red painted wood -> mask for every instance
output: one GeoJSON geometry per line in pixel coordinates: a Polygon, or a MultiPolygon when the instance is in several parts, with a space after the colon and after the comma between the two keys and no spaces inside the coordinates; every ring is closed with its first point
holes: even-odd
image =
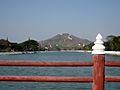
{"type": "Polygon", "coordinates": [[[39,61],[22,61],[8,60],[0,60],[0,66],[91,66],[94,64],[91,62],[85,61],[83,62],[71,61],[67,61],[59,62],[61,61],[57,62],[56,61],[54,62],[39,61]]]}
{"type": "Polygon", "coordinates": [[[105,81],[104,69],[105,55],[93,55],[92,59],[93,57],[93,90],[104,90],[104,79],[105,81]]]}
{"type": "Polygon", "coordinates": [[[20,81],[35,82],[92,82],[92,77],[88,76],[76,76],[72,77],[68,76],[70,77],[64,76],[0,76],[0,81],[20,81]]]}
{"type": "Polygon", "coordinates": [[[105,66],[113,66],[120,67],[120,61],[105,61],[105,66]]]}
{"type": "Polygon", "coordinates": [[[93,62],[85,62],[87,61],[81,62],[73,61],[55,62],[57,61],[53,62],[36,61],[23,61],[19,60],[21,61],[9,60],[0,60],[0,66],[93,66],[93,78],[90,76],[72,76],[74,77],[68,76],[69,77],[65,76],[0,76],[0,81],[18,81],[35,82],[93,82],[93,90],[104,90],[104,81],[111,82],[120,82],[120,76],[106,76],[105,78],[104,72],[105,72],[104,70],[104,66],[120,66],[120,61],[106,61],[105,63],[105,55],[93,55],[92,58],[93,58],[93,62]]]}
{"type": "Polygon", "coordinates": [[[120,76],[106,76],[105,79],[107,82],[120,82],[120,76]]]}

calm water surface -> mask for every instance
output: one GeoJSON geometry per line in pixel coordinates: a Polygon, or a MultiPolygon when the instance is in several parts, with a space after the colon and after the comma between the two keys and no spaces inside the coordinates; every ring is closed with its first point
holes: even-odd
{"type": "MultiPolygon", "coordinates": [[[[59,76],[92,76],[92,67],[57,67],[14,67],[16,66],[9,67],[5,66],[7,67],[0,66],[0,75],[35,75],[39,75],[44,76],[42,75],[59,76]]],[[[92,83],[68,83],[70,82],[65,83],[61,82],[57,83],[49,82],[12,82],[0,81],[0,90],[92,90],[92,83]]],[[[13,55],[0,55],[0,60],[26,60],[43,61],[91,61],[92,58],[91,53],[73,52],[40,52],[35,54],[31,54],[13,55]]],[[[116,67],[106,67],[105,71],[106,75],[109,75],[120,76],[120,68],[116,67]]],[[[111,82],[106,82],[105,87],[106,89],[104,90],[120,90],[120,84],[119,82],[115,83],[111,82]]],[[[116,56],[106,55],[106,60],[116,60],[120,61],[120,56],[116,56]]]]}

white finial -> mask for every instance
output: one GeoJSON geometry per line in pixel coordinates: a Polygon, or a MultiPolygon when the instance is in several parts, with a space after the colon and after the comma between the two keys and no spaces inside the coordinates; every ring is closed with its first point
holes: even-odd
{"type": "Polygon", "coordinates": [[[105,46],[102,44],[105,42],[102,41],[102,37],[100,33],[96,36],[96,41],[94,43],[95,45],[91,48],[93,49],[92,54],[106,54],[104,52],[105,46]]]}
{"type": "Polygon", "coordinates": [[[102,37],[100,33],[98,33],[98,36],[97,34],[96,39],[102,39],[102,37]]]}

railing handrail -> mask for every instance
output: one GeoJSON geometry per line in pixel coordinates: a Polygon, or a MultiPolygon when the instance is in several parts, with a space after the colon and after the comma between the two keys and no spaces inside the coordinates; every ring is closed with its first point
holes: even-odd
{"type": "MultiPolygon", "coordinates": [[[[0,60],[0,66],[48,66],[46,67],[51,66],[61,66],[68,67],[73,66],[71,67],[76,66],[74,67],[79,66],[93,66],[93,62],[91,61],[36,61],[28,60],[26,61],[22,60],[16,61],[18,60],[0,60]]],[[[120,65],[120,61],[110,61],[106,60],[105,62],[105,66],[114,67],[119,67],[120,65]]]]}
{"type": "Polygon", "coordinates": [[[27,61],[29,60],[25,61],[19,60],[20,61],[14,60],[0,60],[0,66],[92,66],[93,64],[93,62],[87,61],[80,61],[82,62],[78,61],[27,61]]]}
{"type": "Polygon", "coordinates": [[[0,80],[3,81],[20,81],[35,82],[92,82],[92,80],[93,80],[91,76],[0,76],[0,80]]]}
{"type": "MultiPolygon", "coordinates": [[[[29,81],[34,82],[93,82],[93,77],[91,76],[0,76],[0,81],[26,81],[31,82],[29,81]]],[[[54,67],[59,66],[65,67],[68,66],[66,67],[80,66],[78,67],[85,66],[93,66],[93,62],[87,61],[82,62],[84,61],[56,61],[58,62],[54,61],[50,62],[49,60],[49,62],[45,61],[25,61],[19,60],[21,61],[11,60],[0,60],[0,66],[48,66],[46,67],[51,66],[56,66],[54,67]]],[[[120,76],[105,76],[105,81],[110,82],[120,82],[120,76]]],[[[115,66],[120,67],[120,61],[106,61],[105,64],[105,66],[113,66],[111,67],[115,66]]]]}

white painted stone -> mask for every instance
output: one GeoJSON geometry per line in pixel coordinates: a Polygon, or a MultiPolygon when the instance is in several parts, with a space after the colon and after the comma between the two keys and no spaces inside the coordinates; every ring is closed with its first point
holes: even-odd
{"type": "Polygon", "coordinates": [[[93,49],[92,54],[105,54],[104,50],[105,48],[106,47],[102,44],[105,42],[102,41],[102,37],[100,33],[99,33],[96,38],[96,41],[94,43],[95,45],[91,48],[93,49]]]}

